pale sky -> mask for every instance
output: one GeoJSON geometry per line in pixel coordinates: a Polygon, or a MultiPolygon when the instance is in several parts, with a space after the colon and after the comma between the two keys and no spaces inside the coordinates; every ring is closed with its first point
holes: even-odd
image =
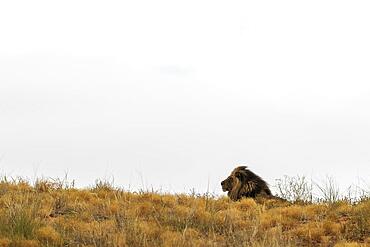
{"type": "Polygon", "coordinates": [[[93,184],[96,179],[113,179],[116,186],[133,189],[152,188],[172,192],[207,191],[221,193],[220,183],[237,164],[245,164],[271,184],[284,175],[304,175],[319,180],[328,175],[334,177],[343,188],[361,179],[370,184],[370,1],[173,1],[0,1],[0,173],[8,176],[37,177],[63,177],[65,172],[81,187],[93,184]]]}

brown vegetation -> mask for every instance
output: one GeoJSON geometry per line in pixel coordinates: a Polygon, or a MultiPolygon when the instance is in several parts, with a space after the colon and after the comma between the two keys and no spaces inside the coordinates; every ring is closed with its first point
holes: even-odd
{"type": "Polygon", "coordinates": [[[370,246],[370,200],[365,198],[355,204],[344,201],[337,201],[333,203],[290,203],[273,200],[258,199],[259,201],[249,198],[234,202],[225,197],[217,198],[207,195],[172,195],[142,192],[143,193],[132,193],[113,188],[109,183],[100,182],[91,189],[77,189],[45,180],[39,181],[33,186],[21,180],[9,181],[3,180],[0,184],[0,246],[200,246],[344,246],[370,246]]]}

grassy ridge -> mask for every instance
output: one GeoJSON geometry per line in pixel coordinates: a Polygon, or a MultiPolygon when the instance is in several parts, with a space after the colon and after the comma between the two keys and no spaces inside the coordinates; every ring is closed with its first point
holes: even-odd
{"type": "Polygon", "coordinates": [[[38,182],[33,186],[23,180],[11,181],[4,179],[0,182],[0,246],[200,246],[338,246],[370,246],[370,199],[364,198],[355,204],[344,200],[328,203],[293,203],[259,199],[244,199],[238,202],[231,202],[227,197],[217,198],[205,195],[170,195],[146,192],[132,193],[113,188],[109,184],[100,182],[90,189],[77,189],[59,182],[43,180],[38,182]]]}

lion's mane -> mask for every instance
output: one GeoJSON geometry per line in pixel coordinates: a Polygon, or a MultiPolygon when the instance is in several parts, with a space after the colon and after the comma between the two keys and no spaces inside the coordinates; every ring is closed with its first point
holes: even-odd
{"type": "Polygon", "coordinates": [[[243,197],[250,197],[254,198],[258,196],[262,196],[271,197],[272,195],[267,183],[260,177],[254,173],[252,171],[248,170],[246,166],[239,166],[233,170],[231,174],[228,178],[221,182],[222,187],[223,191],[228,191],[228,196],[234,201],[238,200],[243,197]]]}

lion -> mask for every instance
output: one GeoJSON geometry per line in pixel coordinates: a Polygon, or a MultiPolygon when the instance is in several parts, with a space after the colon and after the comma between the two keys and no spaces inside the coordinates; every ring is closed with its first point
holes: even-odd
{"type": "Polygon", "coordinates": [[[234,169],[231,174],[228,178],[221,182],[222,189],[224,192],[228,191],[228,195],[231,200],[236,201],[244,197],[249,197],[254,198],[258,196],[272,198],[274,197],[271,192],[269,188],[267,183],[260,177],[251,171],[247,169],[247,166],[239,166],[234,169]]]}

